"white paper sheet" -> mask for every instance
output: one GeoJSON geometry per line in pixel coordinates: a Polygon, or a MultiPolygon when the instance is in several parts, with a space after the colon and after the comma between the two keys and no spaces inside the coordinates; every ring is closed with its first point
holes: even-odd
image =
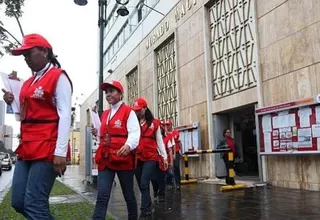
{"type": "Polygon", "coordinates": [[[97,129],[97,136],[100,136],[100,131],[101,123],[100,118],[98,114],[95,110],[95,107],[91,110],[90,111],[91,120],[93,127],[97,129]]]}
{"type": "Polygon", "coordinates": [[[287,114],[289,115],[285,115],[277,116],[273,117],[273,129],[281,128],[292,127],[296,125],[295,114],[287,114]]]}
{"type": "Polygon", "coordinates": [[[194,150],[198,150],[199,148],[199,143],[198,134],[198,130],[194,129],[192,133],[192,136],[193,140],[192,138],[193,144],[193,146],[194,150]]]}
{"type": "Polygon", "coordinates": [[[0,72],[1,78],[3,82],[5,89],[10,92],[13,93],[14,97],[14,100],[12,104],[11,105],[12,109],[15,114],[19,114],[20,112],[20,103],[19,99],[21,88],[23,84],[23,80],[17,79],[9,79],[9,75],[5,73],[0,72]]]}
{"type": "Polygon", "coordinates": [[[301,128],[303,129],[298,129],[298,137],[299,147],[312,147],[312,139],[311,134],[312,136],[311,128],[301,128]]]}
{"type": "Polygon", "coordinates": [[[272,130],[271,120],[271,116],[269,115],[264,115],[262,118],[262,126],[263,132],[271,132],[272,130]]]}
{"type": "Polygon", "coordinates": [[[316,119],[316,123],[319,124],[320,124],[320,106],[316,106],[315,109],[316,119]]]}
{"type": "Polygon", "coordinates": [[[320,124],[314,124],[316,125],[312,125],[312,137],[316,137],[320,138],[320,124]]]}
{"type": "Polygon", "coordinates": [[[272,146],[271,139],[271,134],[270,132],[266,132],[265,134],[264,132],[264,144],[265,152],[268,153],[272,152],[271,147],[272,149],[271,144],[272,146]]]}
{"type": "Polygon", "coordinates": [[[300,122],[300,127],[302,128],[306,127],[310,127],[310,116],[312,112],[310,107],[303,107],[298,110],[298,114],[300,122]]]}

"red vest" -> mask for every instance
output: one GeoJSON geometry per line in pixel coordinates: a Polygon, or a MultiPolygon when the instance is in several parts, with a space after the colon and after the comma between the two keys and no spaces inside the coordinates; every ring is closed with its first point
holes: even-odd
{"type": "MultiPolygon", "coordinates": [[[[21,143],[15,152],[24,160],[43,160],[52,161],[54,156],[58,134],[58,128],[59,116],[55,105],[53,101],[54,99],[54,94],[58,79],[62,72],[66,74],[63,70],[53,67],[41,78],[33,84],[34,76],[28,79],[22,86],[20,94],[20,103],[25,106],[25,117],[21,122],[21,143]]],[[[69,80],[72,88],[72,83],[68,76],[67,76],[69,80]]]]}
{"type": "Polygon", "coordinates": [[[158,161],[159,159],[158,151],[158,147],[156,139],[156,134],[160,124],[161,123],[157,120],[155,118],[149,127],[145,122],[141,127],[141,136],[139,145],[136,150],[136,155],[138,160],[145,161],[158,161]]]}
{"type": "Polygon", "coordinates": [[[95,156],[95,159],[98,165],[98,170],[101,171],[106,168],[117,171],[124,170],[131,170],[135,169],[135,162],[134,153],[130,152],[127,156],[123,157],[118,156],[117,153],[120,149],[125,144],[128,137],[127,122],[129,116],[132,108],[124,104],[122,104],[117,111],[114,116],[110,118],[109,113],[110,113],[110,109],[103,112],[101,118],[100,139],[100,143],[95,156]],[[107,134],[109,141],[108,145],[105,145],[103,139],[107,134]]]}

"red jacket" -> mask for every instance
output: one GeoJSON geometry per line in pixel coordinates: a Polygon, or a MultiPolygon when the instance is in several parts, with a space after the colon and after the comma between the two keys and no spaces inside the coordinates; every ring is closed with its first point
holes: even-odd
{"type": "Polygon", "coordinates": [[[125,145],[128,135],[127,125],[127,121],[131,111],[131,107],[124,104],[123,103],[113,117],[109,118],[110,109],[103,112],[102,117],[101,115],[100,142],[95,157],[95,159],[98,165],[98,170],[101,171],[106,168],[117,171],[124,170],[131,170],[135,169],[135,162],[134,153],[130,152],[127,156],[123,157],[118,156],[117,153],[123,145],[125,145]],[[106,143],[105,138],[107,135],[109,143],[106,143]]]}
{"type": "Polygon", "coordinates": [[[176,152],[179,152],[181,149],[181,143],[180,138],[179,140],[180,135],[179,131],[176,129],[175,129],[171,132],[170,133],[172,136],[174,140],[175,144],[175,148],[176,152]]]}
{"type": "Polygon", "coordinates": [[[161,123],[157,120],[155,118],[149,127],[145,122],[141,127],[141,136],[139,145],[136,150],[136,155],[138,160],[145,161],[158,161],[159,159],[158,152],[158,148],[156,138],[156,134],[158,129],[161,123]]]}
{"type": "MultiPolygon", "coordinates": [[[[25,81],[21,89],[20,95],[21,113],[21,143],[15,152],[24,160],[43,160],[52,161],[54,156],[58,134],[58,126],[59,118],[55,104],[53,103],[55,91],[58,79],[63,72],[66,74],[63,70],[53,67],[41,78],[33,84],[34,76],[25,81]]],[[[72,88],[72,83],[68,76],[67,76],[70,82],[72,88]]]]}

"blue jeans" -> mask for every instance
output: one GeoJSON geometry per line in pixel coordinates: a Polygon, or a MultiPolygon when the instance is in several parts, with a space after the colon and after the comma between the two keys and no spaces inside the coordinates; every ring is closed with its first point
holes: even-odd
{"type": "Polygon", "coordinates": [[[152,183],[153,188],[155,195],[164,196],[165,196],[165,184],[166,186],[165,182],[166,172],[162,171],[158,168],[156,172],[157,176],[156,179],[155,179],[151,181],[152,183]]]}
{"type": "Polygon", "coordinates": [[[138,217],[137,204],[134,192],[134,187],[133,183],[134,171],[115,171],[107,169],[98,172],[98,180],[97,187],[98,193],[95,207],[93,217],[94,220],[104,220],[107,212],[108,204],[110,198],[112,187],[116,172],[119,179],[123,194],[127,205],[128,215],[128,220],[137,220],[138,217]]]}
{"type": "Polygon", "coordinates": [[[176,184],[177,185],[179,186],[181,181],[180,166],[180,156],[181,158],[180,152],[179,154],[177,151],[176,156],[174,160],[174,176],[176,184]]]}
{"type": "Polygon", "coordinates": [[[146,162],[139,161],[137,166],[136,173],[136,177],[141,193],[141,212],[143,213],[150,212],[151,210],[151,204],[150,187],[149,187],[151,181],[155,175],[157,168],[157,162],[155,161],[144,161],[146,162]]]}
{"type": "Polygon", "coordinates": [[[173,168],[169,168],[166,172],[166,185],[170,185],[171,186],[173,185],[174,173],[173,168]]]}
{"type": "Polygon", "coordinates": [[[56,175],[54,171],[52,162],[38,161],[28,161],[18,160],[16,163],[13,177],[12,186],[12,206],[16,211],[20,213],[29,220],[51,220],[55,218],[50,214],[49,205],[49,198],[53,185],[55,181],[56,175]]]}

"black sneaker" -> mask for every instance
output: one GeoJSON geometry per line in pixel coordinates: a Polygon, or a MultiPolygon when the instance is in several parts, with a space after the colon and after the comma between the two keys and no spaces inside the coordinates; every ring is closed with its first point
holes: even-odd
{"type": "Polygon", "coordinates": [[[156,191],[153,196],[154,196],[154,200],[155,199],[158,197],[158,193],[156,191]]]}
{"type": "Polygon", "coordinates": [[[164,202],[165,200],[165,196],[163,195],[161,196],[160,194],[158,198],[159,202],[164,202]]]}
{"type": "Polygon", "coordinates": [[[179,192],[180,188],[180,186],[179,184],[176,188],[176,190],[178,190],[179,192]]]}

